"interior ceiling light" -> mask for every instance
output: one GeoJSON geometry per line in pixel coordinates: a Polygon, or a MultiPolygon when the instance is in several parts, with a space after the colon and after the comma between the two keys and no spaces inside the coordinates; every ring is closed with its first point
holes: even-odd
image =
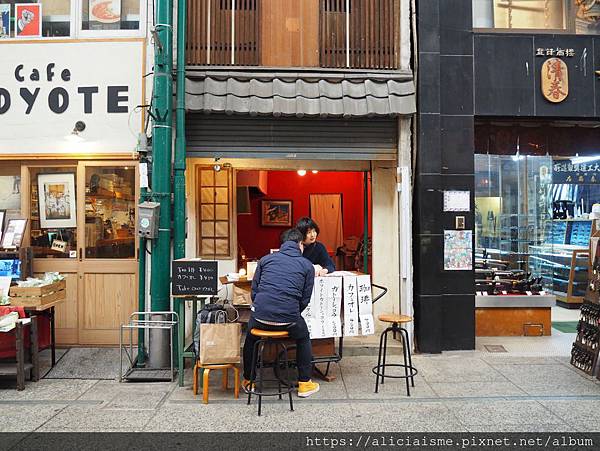
{"type": "Polygon", "coordinates": [[[302,169],[301,169],[297,171],[298,175],[301,176],[305,176],[307,172],[306,170],[302,169]]]}

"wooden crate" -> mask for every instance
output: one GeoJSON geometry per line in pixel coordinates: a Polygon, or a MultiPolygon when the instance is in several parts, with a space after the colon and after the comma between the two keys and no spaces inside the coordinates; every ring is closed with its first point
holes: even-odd
{"type": "Polygon", "coordinates": [[[19,287],[15,286],[10,288],[9,294],[11,299],[11,305],[27,307],[32,307],[41,306],[58,300],[62,300],[66,298],[66,280],[62,280],[45,286],[37,287],[19,287]]]}

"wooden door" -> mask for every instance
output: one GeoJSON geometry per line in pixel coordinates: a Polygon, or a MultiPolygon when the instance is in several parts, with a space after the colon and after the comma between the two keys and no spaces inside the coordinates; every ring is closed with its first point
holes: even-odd
{"type": "Polygon", "coordinates": [[[136,215],[138,194],[137,190],[138,182],[137,164],[130,162],[80,162],[78,169],[78,211],[83,212],[78,218],[78,229],[82,238],[78,243],[78,288],[79,296],[78,315],[79,343],[85,345],[116,345],[119,341],[119,326],[126,321],[131,313],[137,310],[137,271],[138,265],[136,257],[137,236],[135,219],[136,215]]]}

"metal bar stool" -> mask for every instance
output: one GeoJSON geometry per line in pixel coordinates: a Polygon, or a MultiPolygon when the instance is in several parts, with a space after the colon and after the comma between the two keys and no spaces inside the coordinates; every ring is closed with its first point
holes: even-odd
{"type": "Polygon", "coordinates": [[[277,396],[282,400],[282,395],[287,393],[289,397],[290,410],[293,411],[293,405],[292,392],[294,389],[294,385],[290,379],[288,352],[283,340],[289,338],[288,331],[270,331],[254,328],[249,333],[260,338],[255,344],[253,350],[251,375],[249,383],[248,398],[248,406],[251,402],[251,397],[253,394],[258,396],[258,415],[261,415],[263,396],[277,396]],[[266,345],[272,343],[275,347],[275,368],[279,369],[281,364],[280,355],[283,356],[286,370],[285,377],[284,381],[276,374],[276,379],[264,379],[264,372],[265,365],[264,358],[264,349],[266,345]],[[264,382],[277,382],[278,387],[276,391],[268,393],[264,391],[264,382]],[[258,369],[258,379],[257,376],[257,367],[258,369]]]}
{"type": "Polygon", "coordinates": [[[417,369],[412,366],[412,361],[410,349],[410,342],[407,330],[399,325],[406,323],[412,322],[412,317],[404,315],[390,314],[383,314],[378,317],[380,321],[393,324],[381,333],[377,366],[373,367],[372,371],[376,376],[376,380],[375,393],[378,393],[380,376],[383,385],[385,377],[394,378],[404,378],[406,381],[407,396],[410,396],[409,378],[413,388],[414,386],[414,377],[417,373],[417,369]],[[399,332],[402,340],[404,364],[396,364],[386,363],[387,341],[388,332],[392,332],[394,336],[399,332]],[[404,375],[385,375],[386,367],[399,367],[404,368],[404,375]]]}

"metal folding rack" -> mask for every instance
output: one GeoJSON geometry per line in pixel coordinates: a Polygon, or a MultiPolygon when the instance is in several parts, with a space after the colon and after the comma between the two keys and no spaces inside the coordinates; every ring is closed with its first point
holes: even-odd
{"type": "Polygon", "coordinates": [[[127,380],[130,381],[174,381],[175,377],[175,371],[173,357],[174,331],[176,330],[179,320],[178,313],[171,311],[162,311],[158,312],[135,312],[130,315],[128,323],[120,325],[120,364],[119,381],[127,380]],[[142,359],[138,359],[138,354],[134,352],[134,346],[138,353],[145,350],[139,350],[137,345],[133,341],[134,331],[138,331],[141,329],[156,329],[169,330],[170,341],[169,344],[169,357],[170,367],[162,368],[153,368],[145,367],[142,359]],[[124,344],[124,334],[125,330],[129,330],[129,344],[124,344]],[[127,357],[128,365],[127,371],[123,372],[123,357],[127,357]],[[153,320],[152,317],[158,315],[162,316],[165,320],[153,320]]]}

